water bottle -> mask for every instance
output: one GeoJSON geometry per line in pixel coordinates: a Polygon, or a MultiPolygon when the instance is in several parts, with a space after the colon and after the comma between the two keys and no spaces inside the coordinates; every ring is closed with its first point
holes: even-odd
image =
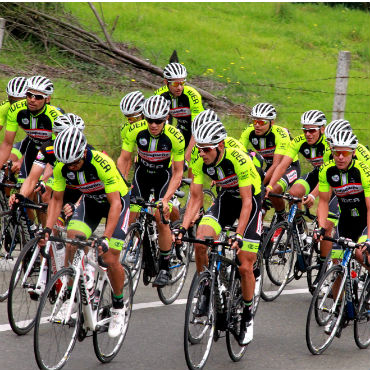
{"type": "Polygon", "coordinates": [[[61,243],[57,242],[56,244],[55,242],[55,260],[58,272],[62,267],[64,267],[65,253],[65,248],[63,243],[61,243]]]}

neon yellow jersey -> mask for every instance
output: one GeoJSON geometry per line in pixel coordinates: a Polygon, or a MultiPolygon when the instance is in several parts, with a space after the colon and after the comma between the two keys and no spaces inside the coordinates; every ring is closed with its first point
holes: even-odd
{"type": "Polygon", "coordinates": [[[6,125],[7,118],[7,114],[10,107],[10,102],[7,100],[6,100],[0,103],[0,131],[2,127],[6,125]]]}
{"type": "Polygon", "coordinates": [[[119,172],[114,162],[110,157],[103,153],[98,151],[87,149],[86,159],[80,171],[72,171],[64,164],[60,162],[56,163],[53,170],[54,180],[53,191],[63,191],[67,188],[75,190],[78,190],[86,196],[94,199],[100,202],[102,201],[106,201],[106,194],[119,191],[121,196],[127,195],[128,188],[122,176],[119,172]]]}
{"type": "Polygon", "coordinates": [[[205,165],[203,159],[199,156],[191,166],[194,177],[193,181],[194,183],[203,185],[204,181],[204,174],[208,175],[216,184],[227,191],[239,193],[239,187],[252,185],[252,195],[258,195],[261,191],[261,178],[256,169],[250,157],[246,153],[239,149],[229,148],[225,148],[223,158],[214,166],[205,165]]]}
{"type": "Polygon", "coordinates": [[[122,149],[132,153],[136,144],[138,152],[138,164],[149,170],[154,171],[162,170],[171,166],[171,156],[173,161],[183,161],[185,145],[184,137],[178,129],[171,125],[165,124],[161,134],[155,137],[150,134],[146,120],[142,120],[130,125],[125,131],[125,136],[122,145],[122,149]]]}

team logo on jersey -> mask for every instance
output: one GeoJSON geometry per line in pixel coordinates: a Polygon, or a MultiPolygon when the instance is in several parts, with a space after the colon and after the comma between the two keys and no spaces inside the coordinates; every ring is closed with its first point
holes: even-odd
{"type": "Polygon", "coordinates": [[[72,179],[70,180],[74,180],[76,176],[75,175],[73,172],[68,172],[67,174],[67,178],[72,179]]]}
{"type": "Polygon", "coordinates": [[[23,117],[22,122],[24,125],[28,125],[29,123],[29,119],[28,118],[24,118],[23,117]]]}
{"type": "Polygon", "coordinates": [[[147,140],[144,138],[140,138],[139,140],[139,144],[144,146],[147,145],[147,140]]]}
{"type": "Polygon", "coordinates": [[[258,143],[258,139],[257,138],[253,138],[252,140],[252,144],[255,145],[259,144],[258,143]]]}
{"type": "Polygon", "coordinates": [[[42,154],[43,153],[39,151],[36,158],[38,160],[44,160],[45,158],[46,157],[42,154]]]}
{"type": "Polygon", "coordinates": [[[211,168],[207,168],[207,173],[212,176],[213,175],[215,174],[215,168],[213,167],[209,167],[211,168]]]}
{"type": "Polygon", "coordinates": [[[334,182],[338,182],[339,180],[339,175],[335,174],[337,175],[333,175],[332,178],[332,179],[334,182]]]}
{"type": "Polygon", "coordinates": [[[305,149],[304,152],[307,156],[308,155],[310,154],[310,150],[309,149],[305,149]]]}

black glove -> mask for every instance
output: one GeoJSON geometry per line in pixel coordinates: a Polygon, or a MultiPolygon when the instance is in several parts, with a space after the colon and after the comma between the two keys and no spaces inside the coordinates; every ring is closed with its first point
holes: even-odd
{"type": "Polygon", "coordinates": [[[177,238],[179,234],[182,234],[182,236],[186,236],[185,235],[187,231],[187,229],[185,229],[182,225],[177,228],[176,228],[171,231],[173,235],[177,238]]]}
{"type": "Polygon", "coordinates": [[[243,246],[243,239],[241,235],[239,234],[235,234],[231,239],[232,243],[234,243],[236,241],[238,245],[238,247],[240,250],[243,246]]]}
{"type": "Polygon", "coordinates": [[[101,237],[96,240],[96,247],[97,247],[101,246],[102,248],[103,253],[104,253],[108,252],[109,248],[109,239],[106,237],[101,237]]]}
{"type": "Polygon", "coordinates": [[[44,229],[38,232],[38,234],[43,240],[47,234],[48,235],[48,239],[52,233],[52,229],[48,227],[45,227],[44,229]]]}
{"type": "Polygon", "coordinates": [[[44,194],[46,190],[46,187],[44,181],[41,180],[36,184],[35,189],[40,188],[39,192],[42,194],[44,194]]]}

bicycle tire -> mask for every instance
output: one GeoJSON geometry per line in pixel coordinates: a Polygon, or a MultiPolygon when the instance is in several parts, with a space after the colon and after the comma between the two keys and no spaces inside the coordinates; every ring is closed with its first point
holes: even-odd
{"type": "Polygon", "coordinates": [[[360,349],[365,349],[369,347],[370,341],[370,280],[368,276],[362,289],[361,297],[359,301],[358,312],[355,318],[354,325],[354,337],[356,344],[360,349]]]}
{"type": "Polygon", "coordinates": [[[9,323],[13,331],[18,335],[25,335],[33,328],[37,312],[38,303],[41,298],[36,295],[31,295],[28,291],[29,287],[35,289],[40,271],[40,260],[39,256],[34,262],[28,274],[27,272],[31,258],[34,253],[40,255],[38,246],[37,245],[39,238],[34,238],[27,243],[21,252],[14,267],[11,278],[9,288],[9,294],[7,302],[7,308],[9,323]],[[22,281],[24,285],[22,287],[22,281]]]}
{"type": "Polygon", "coordinates": [[[163,304],[168,305],[172,303],[177,299],[181,292],[185,282],[187,276],[190,258],[190,245],[188,242],[184,242],[178,247],[178,251],[175,249],[172,250],[169,265],[169,272],[171,277],[167,285],[161,287],[157,287],[158,295],[163,304]]]}
{"type": "Polygon", "coordinates": [[[24,233],[22,228],[20,224],[13,225],[12,221],[10,216],[4,216],[4,227],[0,236],[1,245],[0,246],[0,302],[4,301],[8,298],[9,288],[10,281],[12,272],[16,261],[21,252],[22,248],[25,243],[24,233]],[[9,243],[12,243],[13,237],[15,241],[15,245],[13,250],[11,251],[8,249],[10,248],[9,243]]]}
{"type": "Polygon", "coordinates": [[[76,342],[80,326],[81,318],[81,306],[79,289],[77,289],[75,297],[75,308],[68,323],[64,324],[62,320],[64,317],[60,309],[67,298],[67,286],[70,281],[74,279],[74,271],[70,268],[63,268],[50,280],[41,299],[36,317],[34,335],[34,350],[36,361],[40,369],[45,370],[59,370],[65,365],[69,358],[76,342]],[[60,312],[60,317],[57,316],[60,312]],[[61,343],[65,340],[66,343],[61,343]]]}
{"type": "Polygon", "coordinates": [[[257,259],[254,265],[254,268],[259,269],[260,276],[260,280],[258,284],[257,283],[257,279],[256,282],[253,301],[253,313],[252,311],[253,316],[255,316],[262,296],[262,290],[264,279],[264,266],[263,253],[262,251],[258,251],[257,255],[257,259]]]}
{"type": "Polygon", "coordinates": [[[284,221],[276,224],[271,228],[266,237],[262,251],[265,259],[265,270],[266,272],[261,292],[261,297],[266,301],[273,301],[278,297],[292,278],[291,274],[293,267],[293,263],[295,259],[295,249],[293,245],[293,239],[287,223],[284,221]],[[280,230],[279,235],[274,234],[280,230]]]}
{"type": "MultiPolygon", "coordinates": [[[[337,265],[330,268],[321,279],[315,291],[311,301],[307,316],[306,327],[306,343],[308,348],[312,354],[317,355],[322,354],[329,346],[333,340],[341,323],[344,310],[345,298],[344,296],[339,306],[334,308],[335,302],[333,298],[333,286],[338,277],[343,279],[343,266],[337,265]],[[331,322],[333,323],[330,333],[325,332],[325,326],[331,322]]],[[[341,291],[338,291],[338,296],[342,295],[344,286],[341,291]]]]}
{"type": "MultiPolygon", "coordinates": [[[[110,338],[108,332],[109,322],[97,330],[93,331],[93,341],[94,351],[98,360],[103,363],[107,363],[113,360],[119,352],[125,339],[132,311],[133,291],[131,274],[128,265],[123,264],[125,274],[124,291],[123,289],[124,303],[126,308],[125,319],[125,327],[123,332],[116,338],[110,338]]],[[[110,285],[108,281],[105,281],[100,297],[98,308],[97,307],[99,313],[98,320],[103,320],[110,317],[110,310],[112,306],[112,297],[110,285]]]]}
{"type": "Polygon", "coordinates": [[[138,284],[139,284],[142,267],[143,251],[143,245],[142,243],[140,226],[137,224],[132,224],[128,229],[123,246],[120,259],[122,264],[126,264],[130,268],[132,280],[133,294],[135,294],[138,284]]]}
{"type": "Polygon", "coordinates": [[[190,370],[202,369],[207,361],[211,348],[215,331],[216,320],[214,300],[214,297],[210,297],[209,300],[208,308],[205,315],[201,317],[195,317],[194,314],[199,300],[202,295],[205,285],[211,287],[213,283],[211,276],[208,272],[203,272],[198,276],[196,272],[189,293],[186,308],[185,316],[184,335],[184,347],[185,357],[187,365],[190,370]]]}
{"type": "Polygon", "coordinates": [[[238,338],[240,334],[240,324],[244,306],[243,299],[241,293],[241,286],[239,278],[235,278],[232,285],[231,294],[230,304],[228,305],[227,320],[226,341],[228,353],[233,362],[237,362],[241,360],[245,354],[247,350],[247,345],[243,346],[239,346],[238,338]]]}

